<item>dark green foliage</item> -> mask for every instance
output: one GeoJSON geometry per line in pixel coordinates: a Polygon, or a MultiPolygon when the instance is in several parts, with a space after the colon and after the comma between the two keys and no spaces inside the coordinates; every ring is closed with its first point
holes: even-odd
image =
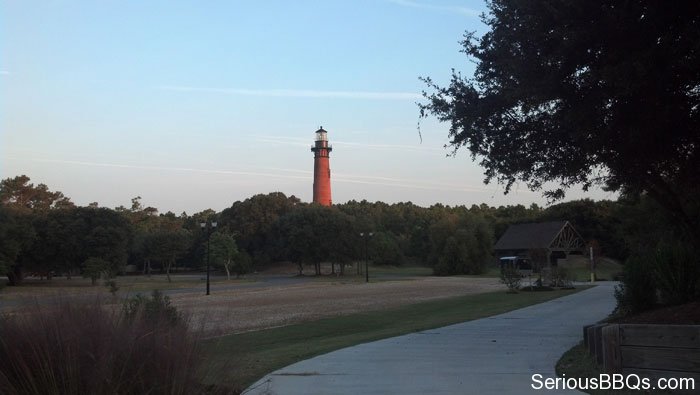
{"type": "Polygon", "coordinates": [[[31,223],[31,217],[10,208],[0,205],[0,275],[7,274],[12,283],[17,279],[14,271],[17,260],[23,250],[27,249],[32,244],[35,233],[31,223]]]}
{"type": "Polygon", "coordinates": [[[192,241],[192,237],[190,232],[181,228],[172,229],[164,228],[160,228],[142,233],[139,242],[140,247],[139,251],[144,259],[158,263],[164,270],[170,282],[170,271],[180,257],[190,248],[192,241]]]}
{"type": "Polygon", "coordinates": [[[230,280],[230,273],[234,272],[237,277],[250,271],[251,267],[251,263],[248,255],[246,253],[244,258],[239,258],[244,255],[238,250],[235,239],[227,230],[214,232],[211,236],[210,244],[211,264],[215,267],[223,267],[227,274],[227,276],[230,280]]]}
{"type": "Polygon", "coordinates": [[[61,208],[74,207],[73,203],[59,191],[51,192],[45,184],[39,184],[35,186],[29,182],[30,178],[26,174],[12,178],[3,179],[0,183],[0,205],[12,208],[22,212],[26,212],[34,210],[42,211],[57,208],[61,208]]]}
{"type": "Polygon", "coordinates": [[[507,191],[519,180],[533,190],[552,187],[544,193],[552,199],[563,198],[565,190],[574,185],[599,185],[635,196],[646,193],[665,208],[680,229],[693,236],[695,245],[700,245],[697,209],[697,191],[700,184],[700,54],[697,47],[700,37],[700,2],[602,1],[538,1],[492,0],[484,20],[490,30],[480,37],[468,32],[463,42],[463,52],[477,64],[474,77],[465,77],[454,71],[448,87],[437,86],[429,78],[425,79],[433,93],[426,93],[427,103],[420,106],[422,116],[433,115],[450,125],[450,144],[456,149],[465,146],[484,168],[486,179],[504,183],[507,191]]]}
{"type": "Polygon", "coordinates": [[[270,251],[270,246],[276,241],[271,237],[273,228],[280,217],[291,211],[300,204],[300,200],[294,196],[288,197],[279,191],[265,195],[261,194],[253,196],[243,201],[237,201],[229,208],[222,211],[219,217],[220,225],[236,233],[237,243],[240,248],[246,250],[256,263],[267,263],[274,258],[274,251],[270,251]]]}
{"type": "Polygon", "coordinates": [[[659,291],[659,302],[666,304],[681,304],[695,300],[700,296],[700,261],[698,258],[698,252],[694,250],[687,244],[676,241],[672,242],[663,242],[658,245],[653,257],[654,261],[654,276],[656,280],[656,286],[659,291]]]}
{"type": "MultiPolygon", "coordinates": [[[[274,229],[277,241],[276,245],[276,253],[287,260],[297,263],[301,270],[302,264],[314,264],[316,275],[320,274],[320,266],[321,262],[346,263],[358,256],[360,246],[359,235],[353,218],[334,207],[326,207],[318,205],[308,205],[299,207],[280,218],[274,229]]],[[[341,271],[345,267],[341,264],[341,271]]]]}
{"type": "Polygon", "coordinates": [[[625,259],[629,253],[628,247],[625,243],[625,236],[622,232],[621,224],[624,220],[620,212],[620,204],[612,201],[594,201],[590,199],[582,199],[553,205],[543,210],[538,219],[540,221],[566,220],[572,223],[577,231],[588,244],[593,243],[599,246],[597,253],[617,259],[625,259]]]}
{"type": "Polygon", "coordinates": [[[458,242],[456,238],[451,236],[446,241],[443,249],[437,256],[437,261],[434,267],[434,274],[439,275],[448,275],[466,272],[465,264],[468,258],[467,253],[467,249],[463,244],[458,242]]]}
{"type": "Polygon", "coordinates": [[[239,251],[235,257],[233,264],[232,269],[237,276],[246,275],[244,274],[250,273],[253,269],[253,263],[252,259],[248,253],[244,251],[239,251]]]}
{"type": "Polygon", "coordinates": [[[23,251],[18,261],[26,270],[38,272],[53,272],[58,275],[73,272],[79,269],[83,269],[82,265],[88,258],[93,257],[102,259],[109,263],[108,272],[112,275],[122,272],[128,256],[128,248],[131,237],[131,228],[125,218],[113,210],[102,208],[76,207],[50,211],[44,214],[35,212],[33,224],[36,234],[33,245],[23,251]]]}
{"type": "Polygon", "coordinates": [[[491,254],[493,243],[492,232],[483,218],[473,215],[466,211],[458,211],[454,214],[446,215],[430,227],[429,231],[431,244],[431,252],[429,260],[433,267],[436,275],[464,274],[480,274],[488,262],[492,261],[491,254]]]}
{"type": "Polygon", "coordinates": [[[620,313],[635,312],[650,308],[657,304],[680,304],[700,298],[700,264],[697,251],[688,235],[676,226],[663,212],[655,201],[644,197],[636,200],[626,201],[619,205],[622,231],[625,235],[625,241],[629,249],[636,252],[626,260],[623,282],[616,295],[618,300],[618,309],[620,313]]]}
{"type": "Polygon", "coordinates": [[[127,320],[141,320],[156,325],[164,323],[173,326],[181,325],[184,322],[182,317],[175,307],[171,305],[170,298],[158,290],[153,290],[150,298],[139,294],[125,301],[124,306],[124,314],[127,320]]]}
{"type": "Polygon", "coordinates": [[[403,264],[405,259],[404,255],[399,245],[397,238],[392,233],[378,232],[372,236],[370,244],[370,254],[369,258],[374,264],[381,265],[392,265],[399,266],[403,264]]]}
{"type": "Polygon", "coordinates": [[[83,264],[83,277],[90,278],[93,286],[95,285],[97,280],[109,273],[109,269],[110,265],[109,262],[101,258],[93,257],[89,257],[83,264]]]}
{"type": "MultiPolygon", "coordinates": [[[[172,267],[202,268],[206,258],[206,235],[199,226],[200,222],[218,220],[219,225],[211,240],[211,263],[239,275],[250,271],[255,260],[262,271],[268,261],[290,261],[299,264],[315,264],[320,274],[320,262],[342,264],[365,259],[366,251],[374,264],[400,265],[407,261],[433,267],[436,274],[479,274],[492,260],[491,253],[494,242],[510,224],[558,219],[571,221],[587,241],[600,242],[603,254],[615,257],[623,256],[643,242],[627,235],[645,233],[643,224],[649,213],[657,213],[659,207],[649,207],[648,200],[612,202],[572,201],[544,209],[534,204],[528,207],[520,205],[493,207],[483,204],[470,207],[437,204],[426,208],[409,203],[386,204],[382,202],[352,201],[328,208],[300,203],[297,198],[279,193],[257,195],[233,205],[219,214],[209,209],[192,215],[158,214],[157,208],[142,206],[140,196],[132,199],[131,208],[66,207],[60,208],[50,205],[48,210],[0,205],[0,270],[9,271],[10,278],[20,278],[16,273],[26,272],[44,276],[82,274],[95,280],[98,272],[110,277],[123,272],[125,263],[133,264],[150,274],[152,266],[169,274],[172,267]],[[107,270],[86,264],[89,258],[97,258],[109,263],[107,270]],[[362,232],[375,234],[367,242],[358,235],[362,232]]],[[[346,265],[340,265],[341,274],[346,265]]]]}
{"type": "Polygon", "coordinates": [[[615,295],[617,302],[616,313],[623,315],[643,311],[653,307],[656,302],[656,284],[653,275],[653,263],[648,255],[644,256],[635,255],[627,259],[622,283],[617,286],[615,290],[615,295]]]}

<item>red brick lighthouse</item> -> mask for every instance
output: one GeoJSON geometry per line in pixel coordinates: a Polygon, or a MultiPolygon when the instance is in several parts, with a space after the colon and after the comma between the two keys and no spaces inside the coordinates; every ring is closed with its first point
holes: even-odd
{"type": "Polygon", "coordinates": [[[315,144],[311,147],[311,151],[314,152],[314,171],[313,194],[313,202],[326,206],[332,205],[331,192],[330,177],[329,154],[332,150],[332,146],[328,145],[327,131],[320,127],[315,133],[315,144]]]}

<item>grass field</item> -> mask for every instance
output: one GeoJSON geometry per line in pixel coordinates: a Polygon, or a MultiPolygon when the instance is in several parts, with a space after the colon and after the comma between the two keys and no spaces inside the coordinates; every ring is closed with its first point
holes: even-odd
{"type": "Polygon", "coordinates": [[[420,303],[387,310],[342,316],[265,330],[225,336],[204,341],[204,349],[208,363],[206,382],[229,387],[243,389],[266,374],[297,361],[352,345],[490,316],[574,293],[586,288],[580,288],[575,290],[561,290],[549,292],[509,294],[502,291],[470,295],[420,303]]]}
{"type": "MultiPolygon", "coordinates": [[[[590,262],[587,258],[578,256],[571,256],[568,262],[561,265],[568,270],[570,276],[576,281],[590,281],[590,262]]],[[[596,278],[600,280],[612,280],[623,271],[623,265],[611,259],[605,258],[601,258],[597,264],[596,269],[596,278]]]]}

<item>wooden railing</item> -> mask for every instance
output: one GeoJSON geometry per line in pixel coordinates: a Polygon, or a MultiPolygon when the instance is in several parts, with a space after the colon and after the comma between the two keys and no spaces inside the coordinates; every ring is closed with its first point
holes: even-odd
{"type": "Polygon", "coordinates": [[[590,353],[595,356],[597,362],[605,373],[635,374],[641,377],[647,377],[651,379],[666,378],[694,378],[696,387],[695,391],[677,392],[673,393],[700,393],[700,325],[662,325],[640,324],[598,324],[584,327],[584,342],[590,353]]]}

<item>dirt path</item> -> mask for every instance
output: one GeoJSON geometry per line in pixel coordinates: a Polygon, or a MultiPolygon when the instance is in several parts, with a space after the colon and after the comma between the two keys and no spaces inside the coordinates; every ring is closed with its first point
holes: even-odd
{"type": "Polygon", "coordinates": [[[192,315],[194,325],[203,329],[208,336],[249,331],[286,325],[321,318],[399,306],[419,302],[454,296],[486,292],[503,289],[497,278],[425,277],[408,280],[372,283],[312,282],[301,284],[255,288],[243,288],[217,292],[207,296],[197,293],[183,293],[171,296],[172,301],[179,309],[192,315]]]}

